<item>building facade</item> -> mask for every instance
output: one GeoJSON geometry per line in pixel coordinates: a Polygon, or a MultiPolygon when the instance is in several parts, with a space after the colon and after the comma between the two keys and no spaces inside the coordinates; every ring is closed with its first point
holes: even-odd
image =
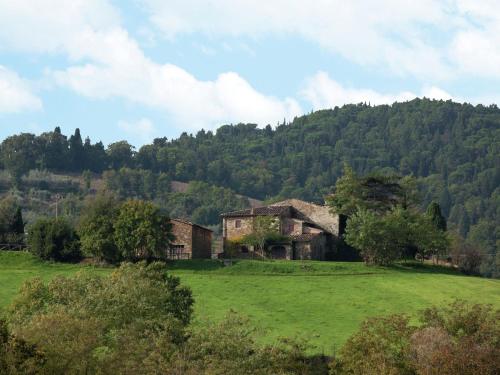
{"type": "Polygon", "coordinates": [[[172,260],[177,259],[210,259],[212,252],[212,231],[209,229],[182,219],[171,219],[172,226],[172,233],[174,234],[175,238],[167,252],[167,258],[172,260]]]}
{"type": "Polygon", "coordinates": [[[273,218],[277,230],[284,239],[278,242],[274,242],[267,247],[267,255],[275,259],[310,259],[323,260],[333,251],[342,232],[342,218],[338,215],[332,214],[329,207],[315,204],[295,199],[290,199],[267,206],[253,208],[237,211],[222,214],[223,224],[223,246],[225,252],[236,252],[237,257],[260,257],[265,256],[254,247],[244,244],[244,237],[254,232],[256,218],[264,216],[273,218]]]}

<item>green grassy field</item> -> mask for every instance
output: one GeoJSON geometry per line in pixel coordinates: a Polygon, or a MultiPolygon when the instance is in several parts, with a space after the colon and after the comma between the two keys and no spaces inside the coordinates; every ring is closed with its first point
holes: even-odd
{"type": "MultiPolygon", "coordinates": [[[[312,351],[330,353],[334,348],[338,348],[357,328],[362,320],[369,316],[403,312],[414,316],[423,308],[447,303],[457,297],[473,302],[490,303],[500,308],[500,280],[494,280],[462,276],[450,270],[437,267],[412,265],[387,268],[379,267],[368,267],[361,263],[262,261],[240,261],[226,268],[218,261],[179,261],[169,264],[172,273],[180,277],[183,283],[191,287],[195,298],[195,324],[203,324],[206,319],[214,320],[221,319],[231,309],[246,315],[262,335],[262,340],[270,342],[279,337],[299,337],[308,339],[315,347],[312,351]]],[[[70,275],[83,267],[78,265],[52,264],[39,262],[27,253],[0,253],[0,306],[6,306],[12,299],[22,282],[31,277],[40,276],[47,280],[57,274],[70,275]]],[[[86,266],[90,272],[106,273],[110,270],[86,266]]]]}

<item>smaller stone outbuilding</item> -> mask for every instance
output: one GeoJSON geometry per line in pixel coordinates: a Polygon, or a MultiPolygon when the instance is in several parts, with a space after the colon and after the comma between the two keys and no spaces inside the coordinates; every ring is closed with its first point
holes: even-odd
{"type": "Polygon", "coordinates": [[[171,219],[172,226],[172,233],[174,234],[175,238],[167,252],[167,258],[172,260],[183,259],[210,259],[212,252],[212,231],[209,229],[182,219],[171,219]]]}

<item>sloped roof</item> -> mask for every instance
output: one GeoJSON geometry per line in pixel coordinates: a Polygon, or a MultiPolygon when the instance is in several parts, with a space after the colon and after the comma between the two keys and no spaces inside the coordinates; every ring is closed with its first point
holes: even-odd
{"type": "Polygon", "coordinates": [[[291,206],[265,206],[261,207],[257,207],[255,208],[236,211],[221,214],[222,217],[238,217],[261,216],[279,216],[285,213],[290,210],[291,206]]]}
{"type": "Polygon", "coordinates": [[[191,222],[184,219],[178,218],[171,218],[170,221],[175,222],[175,221],[178,222],[189,225],[198,227],[204,230],[212,232],[214,232],[210,229],[205,227],[191,222]]]}

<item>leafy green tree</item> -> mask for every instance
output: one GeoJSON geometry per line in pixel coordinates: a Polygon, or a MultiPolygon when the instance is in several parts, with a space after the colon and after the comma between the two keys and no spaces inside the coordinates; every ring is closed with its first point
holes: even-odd
{"type": "Polygon", "coordinates": [[[119,207],[119,201],[112,194],[106,193],[101,193],[92,198],[88,198],[80,217],[78,228],[78,234],[80,238],[81,248],[84,255],[98,258],[111,263],[115,263],[121,260],[122,256],[115,242],[114,234],[114,223],[118,217],[119,207]]]}
{"type": "Polygon", "coordinates": [[[67,261],[74,261],[80,259],[81,255],[79,238],[74,228],[63,218],[41,218],[29,227],[27,241],[30,252],[44,260],[67,261]]]}
{"type": "Polygon", "coordinates": [[[274,216],[258,216],[254,218],[252,225],[252,233],[244,236],[241,241],[242,243],[254,246],[264,255],[270,256],[267,250],[268,247],[271,243],[285,241],[289,238],[280,234],[279,222],[274,216]]]}
{"type": "Polygon", "coordinates": [[[161,259],[165,258],[167,249],[174,238],[172,232],[172,225],[167,215],[163,214],[156,206],[149,202],[138,200],[129,200],[120,207],[118,215],[114,223],[114,240],[120,251],[123,258],[128,260],[147,259],[161,259]]]}
{"type": "Polygon", "coordinates": [[[118,169],[124,167],[132,167],[133,163],[134,147],[126,141],[119,141],[113,143],[109,145],[106,151],[110,165],[111,169],[118,169]]]}
{"type": "Polygon", "coordinates": [[[124,263],[110,275],[106,276],[82,272],[72,277],[58,276],[47,284],[38,278],[27,281],[9,309],[8,319],[13,331],[19,339],[28,340],[44,353],[44,361],[37,373],[48,374],[148,374],[156,372],[160,364],[167,362],[177,347],[185,341],[185,328],[191,320],[193,300],[189,289],[180,285],[178,278],[168,275],[165,263],[137,264],[124,263]]]}
{"type": "Polygon", "coordinates": [[[444,253],[449,245],[446,234],[434,227],[430,219],[425,215],[400,208],[396,208],[388,213],[382,215],[363,209],[356,212],[347,222],[345,239],[348,244],[359,250],[366,263],[371,264],[388,265],[403,257],[405,250],[409,247],[415,247],[422,256],[437,255],[444,253]]]}
{"type": "Polygon", "coordinates": [[[397,209],[383,216],[380,216],[371,211],[361,209],[353,214],[347,223],[345,239],[348,244],[359,250],[365,262],[369,264],[388,265],[396,260],[401,258],[404,248],[408,244],[409,232],[404,210],[397,209]]]}
{"type": "Polygon", "coordinates": [[[1,151],[2,161],[5,168],[10,174],[16,187],[20,185],[21,177],[31,169],[36,167],[38,159],[38,143],[36,138],[33,134],[25,133],[8,137],[2,142],[1,151]]]}

